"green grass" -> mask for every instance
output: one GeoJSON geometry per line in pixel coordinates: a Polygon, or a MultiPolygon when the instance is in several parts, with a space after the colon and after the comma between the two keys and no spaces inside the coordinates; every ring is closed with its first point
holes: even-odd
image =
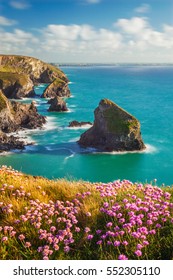
{"type": "Polygon", "coordinates": [[[9,72],[0,72],[0,79],[2,82],[3,86],[7,86],[16,83],[16,82],[22,86],[26,85],[28,82],[28,76],[25,74],[21,74],[9,72]]]}

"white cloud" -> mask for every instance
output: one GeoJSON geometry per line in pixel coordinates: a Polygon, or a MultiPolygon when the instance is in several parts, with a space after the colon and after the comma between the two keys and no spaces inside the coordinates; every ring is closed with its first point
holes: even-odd
{"type": "Polygon", "coordinates": [[[142,4],[142,5],[136,8],[135,11],[135,12],[140,13],[147,13],[151,10],[151,6],[148,4],[142,4]]]}
{"type": "Polygon", "coordinates": [[[124,34],[124,41],[129,42],[130,42],[130,46],[131,45],[144,49],[144,48],[149,51],[150,47],[152,46],[156,48],[169,48],[173,47],[173,37],[169,35],[173,34],[173,26],[165,25],[163,27],[163,31],[157,31],[152,28],[149,23],[147,18],[139,18],[135,17],[137,18],[125,19],[120,19],[114,24],[122,30],[124,34]]]}
{"type": "Polygon", "coordinates": [[[136,17],[134,17],[130,19],[120,19],[114,24],[115,28],[116,26],[122,29],[122,31],[131,34],[138,34],[148,27],[148,23],[146,19],[144,18],[136,17]]]}
{"type": "Polygon", "coordinates": [[[1,37],[0,53],[8,54],[6,53],[15,54],[27,54],[34,53],[35,49],[35,47],[38,43],[39,42],[38,39],[33,36],[33,34],[29,33],[19,29],[16,29],[12,32],[7,32],[3,30],[0,29],[0,39],[1,37]]]}
{"type": "Polygon", "coordinates": [[[14,9],[25,10],[23,9],[27,9],[31,6],[30,5],[28,2],[24,1],[10,1],[10,6],[14,8],[14,9]]]}
{"type": "Polygon", "coordinates": [[[23,54],[36,56],[44,60],[62,62],[145,62],[173,62],[172,50],[173,48],[173,26],[171,25],[164,24],[162,30],[154,29],[151,25],[148,18],[140,17],[134,17],[129,19],[125,18],[121,18],[114,24],[115,28],[114,30],[107,28],[94,28],[93,26],[85,24],[81,25],[76,24],[70,25],[62,25],[51,24],[41,29],[37,36],[25,31],[21,29],[15,29],[9,33],[5,29],[10,20],[2,17],[0,19],[2,25],[4,26],[0,28],[0,36],[1,40],[0,49],[0,53],[6,53],[23,54]]]}
{"type": "Polygon", "coordinates": [[[112,52],[119,48],[121,44],[121,39],[122,39],[121,35],[115,32],[105,29],[101,29],[95,30],[92,26],[88,25],[48,25],[43,31],[42,48],[54,52],[60,51],[64,53],[79,53],[84,52],[82,53],[86,55],[96,53],[102,53],[107,51],[112,52]]]}
{"type": "Polygon", "coordinates": [[[14,20],[6,18],[7,17],[0,16],[0,26],[11,26],[16,24],[17,22],[14,20]]]}

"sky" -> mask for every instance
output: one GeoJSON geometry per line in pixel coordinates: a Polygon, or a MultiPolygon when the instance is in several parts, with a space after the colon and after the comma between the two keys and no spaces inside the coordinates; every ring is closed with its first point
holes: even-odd
{"type": "Polygon", "coordinates": [[[173,0],[0,0],[0,54],[16,54],[36,57],[48,62],[65,63],[173,63],[173,0]]]}

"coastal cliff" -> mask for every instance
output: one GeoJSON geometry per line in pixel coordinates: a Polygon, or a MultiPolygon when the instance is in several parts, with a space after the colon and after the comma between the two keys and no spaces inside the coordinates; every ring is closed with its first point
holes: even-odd
{"type": "Polygon", "coordinates": [[[23,97],[31,97],[35,95],[34,86],[40,83],[45,83],[50,84],[45,92],[42,97],[70,96],[70,91],[68,87],[68,80],[64,73],[61,70],[54,66],[32,57],[21,56],[15,55],[0,55],[0,88],[5,96],[8,98],[12,98],[19,99],[23,97]]]}
{"type": "Polygon", "coordinates": [[[4,95],[0,89],[0,151],[7,151],[13,149],[20,149],[24,148],[25,143],[17,138],[7,133],[15,132],[22,129],[30,129],[41,128],[46,121],[45,117],[38,114],[37,109],[34,104],[33,102],[30,104],[22,104],[18,102],[12,101],[12,102],[7,99],[4,95]]]}
{"type": "Polygon", "coordinates": [[[94,124],[91,128],[82,134],[78,142],[81,146],[86,147],[93,147],[98,149],[102,151],[127,151],[144,150],[145,146],[141,137],[140,124],[138,120],[133,116],[108,99],[104,99],[100,101],[99,106],[95,109],[94,113],[95,117],[94,124]]]}

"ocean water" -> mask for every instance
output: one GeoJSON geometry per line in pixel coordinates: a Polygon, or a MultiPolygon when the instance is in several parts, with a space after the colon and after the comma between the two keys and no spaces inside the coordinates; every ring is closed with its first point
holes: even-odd
{"type": "MultiPolygon", "coordinates": [[[[60,178],[65,177],[72,180],[79,179],[87,180],[93,182],[107,182],[119,179],[128,179],[134,182],[150,182],[157,178],[158,184],[173,184],[173,112],[172,108],[173,104],[173,67],[169,66],[89,66],[85,67],[66,67],[62,68],[70,80],[69,86],[73,95],[66,100],[69,111],[60,113],[47,112],[48,107],[47,100],[38,98],[34,98],[39,112],[47,117],[47,123],[44,128],[40,130],[26,131],[21,133],[21,137],[27,137],[29,141],[35,142],[35,145],[27,147],[24,151],[20,151],[0,156],[0,164],[10,165],[14,168],[29,174],[40,175],[50,178],[60,178]],[[94,116],[93,112],[102,98],[109,98],[127,111],[135,116],[141,123],[141,130],[143,139],[147,147],[146,151],[131,153],[98,153],[93,149],[81,149],[76,142],[80,136],[89,127],[81,128],[69,128],[68,125],[71,120],[86,121],[93,121],[94,116]]],[[[41,94],[47,85],[41,85],[36,87],[37,94],[41,94]]],[[[21,102],[31,102],[32,99],[26,99],[21,102]]]]}

